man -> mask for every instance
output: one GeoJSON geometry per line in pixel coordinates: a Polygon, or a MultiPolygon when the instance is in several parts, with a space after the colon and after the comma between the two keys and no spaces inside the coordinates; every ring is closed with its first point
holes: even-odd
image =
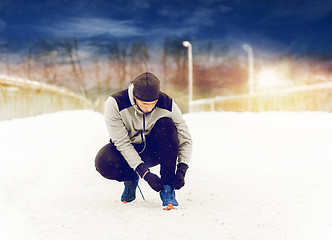
{"type": "Polygon", "coordinates": [[[124,182],[124,190],[120,200],[125,203],[135,200],[136,196],[136,189],[138,185],[139,176],[147,182],[153,190],[160,193],[163,209],[171,209],[178,206],[174,190],[182,188],[185,184],[184,179],[191,156],[192,148],[192,141],[188,128],[176,103],[167,95],[160,91],[160,82],[158,78],[151,73],[147,72],[140,75],[130,83],[128,89],[122,91],[114,94],[107,99],[105,106],[105,120],[110,137],[110,143],[103,147],[97,154],[95,161],[97,171],[105,178],[124,182]],[[160,164],[160,177],[150,171],[149,168],[157,165],[160,164]]]}

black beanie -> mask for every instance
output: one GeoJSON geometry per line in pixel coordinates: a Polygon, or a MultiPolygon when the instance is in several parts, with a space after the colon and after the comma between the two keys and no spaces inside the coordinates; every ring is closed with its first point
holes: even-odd
{"type": "Polygon", "coordinates": [[[157,100],[159,98],[160,86],[160,82],[158,78],[154,75],[152,73],[146,72],[147,73],[140,74],[137,78],[133,80],[134,89],[133,90],[133,96],[139,100],[148,102],[157,100]]]}

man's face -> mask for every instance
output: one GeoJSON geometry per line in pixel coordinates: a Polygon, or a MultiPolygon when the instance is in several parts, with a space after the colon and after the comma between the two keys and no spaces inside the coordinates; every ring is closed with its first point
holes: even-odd
{"type": "Polygon", "coordinates": [[[136,99],[136,102],[138,106],[144,113],[148,113],[152,111],[158,101],[158,100],[153,101],[151,102],[147,102],[136,99]]]}

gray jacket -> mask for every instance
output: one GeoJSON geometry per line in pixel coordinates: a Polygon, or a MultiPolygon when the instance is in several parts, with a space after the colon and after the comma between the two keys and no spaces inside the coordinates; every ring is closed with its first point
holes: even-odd
{"type": "Polygon", "coordinates": [[[146,114],[141,111],[135,103],[133,96],[133,85],[131,84],[128,89],[114,94],[107,99],[105,106],[105,120],[109,135],[111,140],[123,156],[130,166],[131,168],[135,169],[139,164],[143,163],[138,153],[133,146],[132,143],[143,143],[145,136],[149,134],[157,120],[163,117],[168,117],[172,119],[177,128],[180,145],[178,157],[178,163],[186,163],[188,166],[191,157],[192,149],[192,140],[187,126],[180,110],[172,98],[162,92],[161,92],[155,108],[152,112],[146,114]]]}

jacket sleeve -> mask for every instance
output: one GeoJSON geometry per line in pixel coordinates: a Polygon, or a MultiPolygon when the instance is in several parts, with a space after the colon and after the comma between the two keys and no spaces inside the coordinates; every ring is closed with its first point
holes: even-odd
{"type": "Polygon", "coordinates": [[[113,142],[118,151],[122,154],[124,158],[128,163],[131,168],[135,169],[139,164],[143,163],[139,155],[131,143],[129,135],[121,116],[116,100],[112,97],[109,97],[105,104],[105,111],[104,115],[107,129],[112,142],[113,142]]]}
{"type": "Polygon", "coordinates": [[[188,165],[189,167],[190,158],[191,160],[192,150],[192,140],[191,136],[189,132],[189,129],[182,115],[181,111],[175,102],[173,100],[172,109],[172,118],[174,122],[177,127],[178,134],[180,147],[179,150],[178,159],[178,163],[184,163],[188,165]]]}

